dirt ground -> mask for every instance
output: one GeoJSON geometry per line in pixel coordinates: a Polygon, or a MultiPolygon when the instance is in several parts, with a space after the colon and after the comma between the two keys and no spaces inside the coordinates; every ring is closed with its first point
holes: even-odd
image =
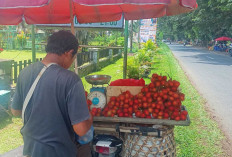
{"type": "Polygon", "coordinates": [[[219,118],[213,110],[211,110],[209,104],[206,103],[205,105],[205,109],[210,115],[211,119],[212,119],[217,122],[218,125],[220,129],[224,135],[224,137],[225,135],[224,140],[221,141],[223,150],[226,156],[227,157],[232,157],[232,140],[228,134],[226,128],[225,130],[221,124],[220,118],[219,118]]]}

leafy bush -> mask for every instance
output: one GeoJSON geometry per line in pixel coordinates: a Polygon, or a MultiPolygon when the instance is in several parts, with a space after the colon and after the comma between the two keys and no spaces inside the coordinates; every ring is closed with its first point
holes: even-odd
{"type": "Polygon", "coordinates": [[[117,45],[124,46],[124,37],[119,37],[117,43],[119,44],[117,45]]]}
{"type": "Polygon", "coordinates": [[[104,37],[103,37],[99,35],[95,37],[94,41],[97,41],[99,45],[102,45],[100,44],[104,42],[104,37]]]}
{"type": "Polygon", "coordinates": [[[128,67],[127,65],[128,71],[127,76],[130,78],[137,78],[144,77],[148,77],[149,74],[151,70],[151,66],[153,58],[153,57],[158,50],[159,52],[159,48],[151,41],[153,40],[148,40],[145,44],[144,42],[143,48],[136,52],[134,57],[133,58],[131,62],[131,60],[129,61],[128,59],[128,67]]]}
{"type": "Polygon", "coordinates": [[[148,40],[147,42],[143,44],[143,49],[146,51],[155,51],[157,47],[152,40],[148,40]]]}
{"type": "Polygon", "coordinates": [[[148,65],[143,65],[139,67],[139,71],[140,77],[147,78],[150,73],[151,69],[152,68],[148,65]]]}
{"type": "Polygon", "coordinates": [[[20,34],[17,34],[16,40],[17,40],[21,48],[24,49],[25,46],[27,41],[27,37],[26,37],[24,32],[22,30],[20,34]]]}
{"type": "Polygon", "coordinates": [[[128,78],[137,79],[141,78],[140,77],[139,70],[137,66],[128,66],[127,69],[127,74],[128,78]]]}
{"type": "Polygon", "coordinates": [[[134,57],[133,57],[129,59],[128,58],[127,69],[127,74],[128,78],[139,79],[140,78],[139,69],[139,65],[137,64],[136,63],[134,59],[134,57]]]}
{"type": "Polygon", "coordinates": [[[135,62],[138,64],[142,64],[142,65],[146,62],[151,62],[152,60],[150,53],[151,52],[148,52],[143,49],[142,49],[138,51],[135,56],[135,62]]]}

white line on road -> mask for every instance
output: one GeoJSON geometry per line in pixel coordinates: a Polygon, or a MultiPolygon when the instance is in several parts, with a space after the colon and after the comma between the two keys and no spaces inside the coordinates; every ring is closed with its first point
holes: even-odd
{"type": "Polygon", "coordinates": [[[207,56],[206,57],[210,59],[214,59],[214,58],[207,56]]]}

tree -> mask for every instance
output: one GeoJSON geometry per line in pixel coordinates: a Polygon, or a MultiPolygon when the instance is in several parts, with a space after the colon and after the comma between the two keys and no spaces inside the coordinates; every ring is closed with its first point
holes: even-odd
{"type": "Polygon", "coordinates": [[[159,20],[158,27],[158,31],[162,31],[164,34],[164,38],[170,37],[173,40],[184,40],[188,39],[193,41],[198,40],[202,41],[206,47],[208,41],[209,41],[218,37],[223,36],[232,36],[232,0],[212,0],[208,1],[202,0],[198,0],[198,5],[199,5],[198,9],[190,13],[169,17],[164,17],[159,20]]]}

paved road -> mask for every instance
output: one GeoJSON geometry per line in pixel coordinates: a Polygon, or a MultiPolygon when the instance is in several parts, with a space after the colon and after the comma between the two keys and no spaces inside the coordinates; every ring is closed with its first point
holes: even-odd
{"type": "Polygon", "coordinates": [[[17,148],[6,153],[2,155],[0,155],[0,157],[25,157],[21,154],[23,154],[23,146],[21,146],[17,148]]]}
{"type": "Polygon", "coordinates": [[[195,48],[191,46],[187,46],[185,47],[181,45],[173,44],[172,45],[168,45],[172,51],[174,55],[179,61],[185,71],[193,83],[195,84],[196,88],[202,95],[206,100],[210,107],[215,113],[219,118],[223,127],[232,141],[232,57],[231,57],[225,53],[217,53],[203,49],[199,48],[195,48]]]}

